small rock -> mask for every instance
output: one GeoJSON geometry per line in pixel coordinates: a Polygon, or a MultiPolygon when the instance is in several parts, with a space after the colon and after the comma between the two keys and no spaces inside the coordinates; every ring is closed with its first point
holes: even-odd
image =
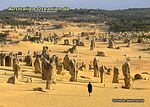
{"type": "Polygon", "coordinates": [[[135,74],[134,77],[135,80],[139,79],[143,79],[143,77],[139,74],[135,74]]]}

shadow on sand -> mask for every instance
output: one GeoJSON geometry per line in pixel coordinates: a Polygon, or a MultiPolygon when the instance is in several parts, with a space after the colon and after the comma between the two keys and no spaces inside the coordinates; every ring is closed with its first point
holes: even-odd
{"type": "Polygon", "coordinates": [[[0,70],[10,71],[14,71],[13,70],[5,68],[0,68],[0,70]]]}
{"type": "Polygon", "coordinates": [[[49,95],[60,96],[68,96],[68,97],[70,96],[73,97],[71,96],[76,97],[88,97],[88,96],[76,95],[72,95],[60,94],[51,94],[49,95]]]}
{"type": "Polygon", "coordinates": [[[43,77],[39,76],[36,76],[24,74],[22,75],[25,76],[35,78],[41,79],[43,77]]]}
{"type": "Polygon", "coordinates": [[[150,88],[133,88],[130,90],[150,90],[150,88]]]}

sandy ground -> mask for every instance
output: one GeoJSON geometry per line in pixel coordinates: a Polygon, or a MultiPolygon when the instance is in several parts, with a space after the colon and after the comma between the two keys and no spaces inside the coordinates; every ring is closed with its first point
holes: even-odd
{"type": "MultiPolygon", "coordinates": [[[[119,84],[110,83],[112,82],[113,74],[105,76],[106,85],[104,88],[104,84],[98,82],[101,80],[93,77],[93,72],[87,70],[79,72],[78,78],[78,82],[69,82],[70,76],[67,71],[64,71],[64,75],[57,75],[57,84],[52,85],[52,89],[48,92],[44,92],[32,91],[35,87],[41,87],[45,90],[45,81],[41,79],[41,75],[37,74],[34,74],[34,67],[26,67],[22,62],[23,75],[28,76],[33,78],[33,83],[25,83],[25,80],[15,85],[10,84],[6,83],[8,78],[13,75],[12,67],[0,67],[0,107],[149,107],[150,103],[150,81],[142,80],[138,80],[133,83],[133,88],[129,90],[121,88],[124,83],[122,74],[121,69],[122,64],[125,62],[125,55],[131,57],[131,75],[134,76],[134,74],[144,72],[150,72],[150,52],[143,51],[139,51],[139,49],[147,47],[147,45],[143,44],[132,44],[131,48],[124,47],[128,44],[119,43],[115,46],[121,46],[121,49],[107,49],[107,43],[97,42],[96,47],[94,51],[89,50],[89,42],[83,39],[84,43],[85,43],[85,47],[78,47],[79,53],[75,54],[70,54],[70,57],[77,59],[78,63],[83,61],[87,64],[95,58],[97,50],[105,52],[106,57],[98,57],[101,65],[105,65],[108,67],[112,68],[115,66],[119,67],[120,71],[119,79],[119,84]],[[143,103],[116,103],[112,102],[112,99],[124,99],[143,99],[146,101],[143,103]],[[93,92],[91,97],[88,96],[87,85],[90,80],[93,85],[93,92]],[[80,78],[81,75],[90,77],[90,79],[86,79],[80,78]],[[142,56],[142,60],[140,62],[138,58],[140,54],[142,56]]],[[[63,58],[65,54],[64,51],[72,46],[67,46],[63,45],[63,40],[56,45],[49,43],[39,44],[28,42],[20,42],[19,44],[3,45],[1,44],[0,52],[11,52],[11,51],[15,52],[22,51],[25,56],[28,50],[35,51],[42,51],[42,46],[48,46],[51,51],[51,55],[55,54],[62,58],[63,58]]],[[[150,75],[143,74],[142,77],[150,77],[150,75]]],[[[73,38],[69,38],[70,40],[73,38]]]]}

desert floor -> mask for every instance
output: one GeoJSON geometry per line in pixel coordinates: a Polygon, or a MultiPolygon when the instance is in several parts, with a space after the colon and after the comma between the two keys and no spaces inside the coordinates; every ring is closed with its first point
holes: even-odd
{"type": "MultiPolygon", "coordinates": [[[[138,80],[134,81],[132,88],[128,90],[121,88],[124,83],[121,68],[122,65],[125,61],[125,55],[131,57],[131,74],[133,77],[135,73],[150,72],[150,52],[142,51],[138,50],[148,46],[144,44],[135,44],[137,43],[132,44],[130,48],[127,48],[125,44],[118,42],[115,47],[121,46],[121,49],[107,49],[107,43],[99,42],[96,43],[96,47],[93,52],[89,50],[89,45],[88,41],[84,40],[85,47],[78,47],[79,52],[76,54],[70,54],[70,57],[75,59],[79,62],[83,61],[87,64],[91,62],[96,55],[96,52],[99,50],[105,52],[106,57],[98,57],[101,65],[105,65],[108,67],[112,68],[115,66],[119,67],[120,71],[119,80],[119,84],[112,83],[113,74],[105,76],[105,82],[106,86],[104,88],[104,84],[100,83],[100,78],[93,78],[93,72],[87,70],[83,71],[79,71],[78,82],[69,82],[70,74],[66,71],[64,71],[64,75],[57,75],[57,83],[52,86],[52,90],[45,92],[33,91],[33,88],[41,87],[45,90],[46,84],[45,86],[46,81],[42,80],[40,74],[34,74],[34,67],[28,67],[23,63],[21,63],[24,76],[28,76],[33,78],[33,83],[25,83],[23,79],[23,81],[15,85],[6,83],[9,77],[13,75],[12,67],[0,67],[0,107],[149,107],[150,103],[150,81],[142,80],[138,80]],[[143,99],[146,101],[143,103],[116,103],[112,102],[112,98],[119,99],[128,99],[126,98],[133,99],[143,99]],[[88,96],[87,85],[90,80],[93,85],[93,92],[91,97],[88,96]],[[89,77],[91,79],[86,79],[80,78],[81,75],[89,77]],[[140,62],[138,58],[141,54],[142,58],[140,62]]],[[[72,46],[67,46],[63,45],[63,40],[56,45],[49,43],[40,44],[28,42],[22,42],[22,41],[18,44],[13,44],[1,45],[0,52],[11,52],[11,51],[15,52],[22,51],[25,56],[28,50],[34,51],[42,51],[42,46],[48,46],[51,51],[50,55],[56,54],[62,59],[66,53],[63,52],[72,46]]],[[[142,74],[143,78],[149,77],[150,79],[150,75],[142,74]]],[[[69,38],[70,40],[73,38],[69,38]]]]}

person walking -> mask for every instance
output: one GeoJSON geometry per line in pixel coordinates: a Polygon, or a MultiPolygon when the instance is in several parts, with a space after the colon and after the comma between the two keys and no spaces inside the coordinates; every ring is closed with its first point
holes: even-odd
{"type": "Polygon", "coordinates": [[[90,96],[91,96],[92,90],[92,84],[89,82],[88,86],[87,84],[89,95],[90,96]]]}

